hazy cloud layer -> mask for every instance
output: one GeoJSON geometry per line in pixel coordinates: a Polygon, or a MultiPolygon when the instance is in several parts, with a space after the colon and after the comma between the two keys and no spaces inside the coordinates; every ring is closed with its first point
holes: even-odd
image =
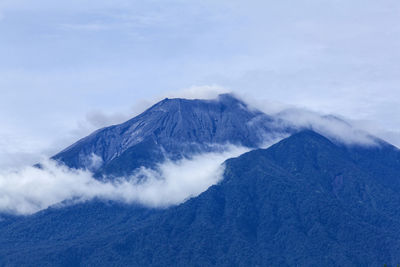
{"type": "Polygon", "coordinates": [[[311,129],[333,140],[341,142],[348,145],[364,145],[371,146],[378,145],[375,138],[365,130],[354,125],[342,118],[330,115],[323,115],[304,109],[288,109],[274,115],[275,117],[284,121],[283,125],[292,125],[300,129],[302,128],[311,129]]]}
{"type": "Polygon", "coordinates": [[[217,183],[222,179],[224,168],[222,164],[226,159],[237,156],[249,150],[246,148],[230,146],[222,153],[208,153],[195,156],[190,159],[184,159],[175,162],[167,161],[159,165],[156,170],[142,168],[133,176],[120,178],[112,182],[102,182],[93,178],[89,171],[73,170],[63,166],[58,166],[55,162],[44,160],[42,169],[31,167],[26,167],[16,171],[0,171],[0,211],[21,214],[30,214],[66,200],[82,201],[89,200],[95,197],[129,203],[139,203],[151,207],[165,207],[178,204],[205,191],[210,186],[217,183]],[[145,178],[145,182],[139,181],[138,177],[145,178]]]}
{"type": "Polygon", "coordinates": [[[377,138],[382,139],[396,146],[400,147],[400,132],[387,130],[380,127],[375,123],[369,120],[354,120],[344,117],[339,114],[332,114],[315,111],[311,109],[268,100],[260,98],[259,99],[247,96],[240,92],[235,95],[240,98],[246,103],[248,103],[248,107],[261,111],[273,117],[276,121],[277,128],[284,127],[293,127],[299,129],[311,129],[333,140],[338,141],[347,145],[354,145],[373,146],[378,145],[377,138]]]}

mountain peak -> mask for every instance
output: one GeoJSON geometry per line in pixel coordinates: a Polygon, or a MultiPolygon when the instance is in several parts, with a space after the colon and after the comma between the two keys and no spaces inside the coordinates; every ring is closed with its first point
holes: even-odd
{"type": "Polygon", "coordinates": [[[240,100],[237,96],[232,93],[221,93],[223,94],[219,94],[216,98],[212,99],[191,99],[176,97],[178,98],[165,98],[154,105],[150,109],[154,108],[155,107],[171,107],[175,105],[178,105],[182,103],[189,103],[210,102],[214,102],[223,104],[227,106],[235,106],[239,104],[243,107],[247,107],[247,105],[244,101],[240,100]]]}
{"type": "Polygon", "coordinates": [[[230,104],[241,104],[245,106],[248,106],[245,103],[232,93],[222,93],[224,94],[219,94],[217,100],[223,103],[230,104]]]}
{"type": "Polygon", "coordinates": [[[79,168],[88,168],[91,164],[91,158],[95,155],[101,159],[102,165],[102,170],[109,174],[125,175],[137,168],[143,166],[147,167],[157,160],[161,161],[165,159],[165,153],[170,158],[175,159],[206,151],[210,152],[217,145],[231,144],[255,148],[260,146],[265,140],[266,134],[277,131],[269,116],[261,112],[248,109],[246,104],[232,94],[221,94],[215,99],[209,100],[174,98],[166,98],[151,107],[138,116],[122,124],[108,127],[96,132],[73,145],[53,158],[61,161],[70,167],[79,168]],[[116,173],[117,168],[128,173],[116,173]]]}
{"type": "Polygon", "coordinates": [[[178,113],[184,112],[187,113],[194,108],[199,108],[201,109],[208,105],[210,106],[221,105],[225,107],[229,107],[234,109],[239,107],[247,109],[247,105],[232,94],[227,93],[225,94],[219,94],[216,98],[212,99],[199,99],[175,98],[165,98],[152,106],[147,110],[143,114],[156,111],[157,112],[178,113]]]}
{"type": "Polygon", "coordinates": [[[298,131],[300,132],[294,134],[290,137],[287,139],[301,139],[304,141],[309,141],[314,140],[312,141],[318,140],[327,143],[331,143],[331,141],[329,139],[318,133],[317,132],[310,129],[305,129],[301,131],[298,131]]]}

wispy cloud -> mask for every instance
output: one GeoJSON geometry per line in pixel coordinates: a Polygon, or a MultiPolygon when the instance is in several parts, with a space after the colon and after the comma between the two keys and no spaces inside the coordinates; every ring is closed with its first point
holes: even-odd
{"type": "Polygon", "coordinates": [[[165,97],[176,98],[197,99],[215,99],[217,98],[219,94],[228,93],[231,91],[229,89],[219,85],[193,85],[193,86],[179,90],[175,91],[173,91],[165,95],[165,97]]]}
{"type": "Polygon", "coordinates": [[[336,116],[329,115],[325,115],[305,109],[301,109],[288,109],[274,115],[278,120],[285,125],[300,128],[311,129],[319,133],[332,140],[340,142],[349,145],[353,145],[374,146],[378,145],[376,138],[363,129],[350,122],[348,122],[344,119],[336,116]]]}
{"type": "Polygon", "coordinates": [[[183,159],[179,161],[167,161],[161,164],[155,169],[142,168],[130,177],[122,177],[112,182],[104,182],[94,179],[90,171],[80,170],[73,170],[48,160],[42,160],[42,168],[26,167],[16,171],[0,171],[0,211],[19,214],[31,214],[66,200],[82,201],[99,198],[130,203],[139,203],[149,207],[166,207],[184,202],[189,198],[197,196],[212,185],[217,183],[222,179],[224,170],[223,162],[230,157],[235,157],[249,150],[247,148],[228,146],[223,153],[208,153],[195,156],[189,159],[183,159]]]}
{"type": "Polygon", "coordinates": [[[361,123],[358,121],[351,120],[336,114],[326,114],[322,112],[318,112],[307,108],[271,101],[249,97],[239,93],[238,95],[244,100],[242,101],[249,103],[249,107],[262,111],[271,116],[275,122],[275,127],[283,129],[288,128],[301,130],[302,129],[310,129],[319,133],[332,140],[340,142],[347,145],[354,145],[373,146],[378,145],[376,137],[385,139],[385,134],[382,132],[376,131],[377,127],[372,124],[361,123]]]}

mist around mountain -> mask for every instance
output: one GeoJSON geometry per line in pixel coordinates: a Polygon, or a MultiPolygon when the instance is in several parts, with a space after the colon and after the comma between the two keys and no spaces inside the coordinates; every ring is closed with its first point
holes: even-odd
{"type": "Polygon", "coordinates": [[[270,116],[249,107],[242,101],[230,94],[224,94],[213,100],[166,99],[156,104],[138,116],[122,124],[101,129],[72,145],[49,160],[45,160],[33,167],[29,166],[14,172],[0,171],[1,192],[3,196],[0,202],[0,211],[11,213],[30,214],[71,200],[75,203],[98,198],[129,203],[137,203],[151,207],[166,207],[178,204],[205,191],[208,187],[219,182],[222,178],[225,160],[239,155],[257,147],[266,147],[288,135],[289,127],[282,128],[270,116]]]}
{"type": "Polygon", "coordinates": [[[108,178],[129,175],[138,168],[143,167],[154,168],[156,164],[167,159],[176,160],[207,152],[224,151],[227,145],[234,145],[252,148],[256,148],[289,132],[290,128],[282,129],[277,125],[273,118],[262,112],[251,108],[232,94],[221,94],[217,99],[211,100],[166,99],[154,105],[138,116],[124,123],[101,129],[81,140],[54,156],[53,158],[71,168],[80,168],[92,170],[97,177],[104,176],[108,178]]]}
{"type": "Polygon", "coordinates": [[[160,210],[97,200],[63,208],[51,208],[28,217],[4,220],[0,225],[0,252],[2,265],[17,266],[39,263],[43,266],[128,266],[325,266],[380,266],[384,263],[394,264],[400,260],[399,229],[400,215],[399,210],[400,198],[398,192],[400,185],[398,178],[400,159],[400,151],[392,146],[369,148],[352,148],[338,145],[312,131],[304,131],[283,140],[267,149],[258,149],[227,161],[223,180],[200,195],[178,206],[160,210]],[[376,157],[385,159],[377,162],[376,157]]]}
{"type": "Polygon", "coordinates": [[[248,105],[233,94],[227,93],[219,95],[216,99],[206,100],[193,99],[167,98],[154,105],[136,117],[124,123],[101,129],[84,138],[52,157],[51,158],[71,168],[92,170],[95,177],[109,179],[130,175],[136,170],[141,167],[155,168],[158,163],[168,160],[177,160],[208,152],[222,152],[230,145],[245,147],[251,149],[265,147],[289,135],[304,129],[311,129],[322,134],[335,141],[349,145],[367,145],[372,146],[379,143],[378,139],[354,127],[343,119],[330,115],[321,115],[300,109],[286,109],[274,114],[267,114],[248,105]]]}
{"type": "MultiPolygon", "coordinates": [[[[0,205],[36,203],[40,208],[30,205],[33,215],[17,216],[14,211],[3,214],[0,221],[0,265],[5,266],[372,266],[395,265],[400,262],[400,194],[400,150],[384,141],[353,128],[350,124],[336,117],[317,118],[301,116],[291,111],[272,116],[253,109],[232,95],[222,95],[216,100],[165,99],[135,118],[124,123],[99,130],[54,156],[55,164],[36,168],[38,179],[49,173],[54,175],[42,180],[41,186],[49,188],[39,192],[52,198],[26,194],[12,186],[5,187],[0,205]],[[59,178],[63,181],[61,190],[57,182],[59,178]]],[[[23,179],[19,188],[26,189],[23,185],[35,182],[23,179]]],[[[14,179],[28,177],[15,175],[14,179]]]]}

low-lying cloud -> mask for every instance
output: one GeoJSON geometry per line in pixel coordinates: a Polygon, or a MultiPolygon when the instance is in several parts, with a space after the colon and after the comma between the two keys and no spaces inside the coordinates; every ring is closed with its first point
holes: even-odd
{"type": "Polygon", "coordinates": [[[386,137],[380,133],[379,135],[376,131],[370,131],[374,128],[370,126],[364,128],[362,124],[348,120],[339,115],[329,115],[314,111],[309,109],[283,103],[273,102],[266,100],[249,98],[240,94],[235,94],[244,100],[244,102],[248,103],[250,108],[259,110],[271,116],[275,121],[275,126],[279,129],[291,128],[299,130],[304,129],[310,129],[332,140],[340,142],[347,145],[352,145],[373,146],[378,145],[377,138],[372,135],[377,134],[377,137],[384,138],[386,137]]]}
{"type": "Polygon", "coordinates": [[[313,130],[332,140],[341,142],[347,145],[352,145],[373,146],[378,145],[377,139],[367,132],[348,121],[337,116],[329,115],[322,115],[319,113],[304,109],[293,108],[284,110],[274,115],[278,120],[278,122],[284,126],[294,127],[300,129],[304,128],[313,130]]]}
{"type": "Polygon", "coordinates": [[[238,156],[243,153],[248,151],[249,148],[229,146],[223,153],[207,153],[195,156],[189,159],[183,159],[179,161],[167,161],[159,165],[156,170],[142,168],[130,177],[125,177],[106,182],[95,179],[90,171],[82,170],[74,170],[60,165],[53,161],[46,160],[42,161],[42,168],[26,167],[17,171],[0,171],[0,211],[9,213],[22,214],[31,214],[67,200],[78,202],[98,198],[129,203],[138,203],[151,207],[166,207],[182,203],[189,198],[194,197],[205,191],[209,187],[217,183],[222,179],[224,170],[223,162],[229,158],[238,156]]]}

